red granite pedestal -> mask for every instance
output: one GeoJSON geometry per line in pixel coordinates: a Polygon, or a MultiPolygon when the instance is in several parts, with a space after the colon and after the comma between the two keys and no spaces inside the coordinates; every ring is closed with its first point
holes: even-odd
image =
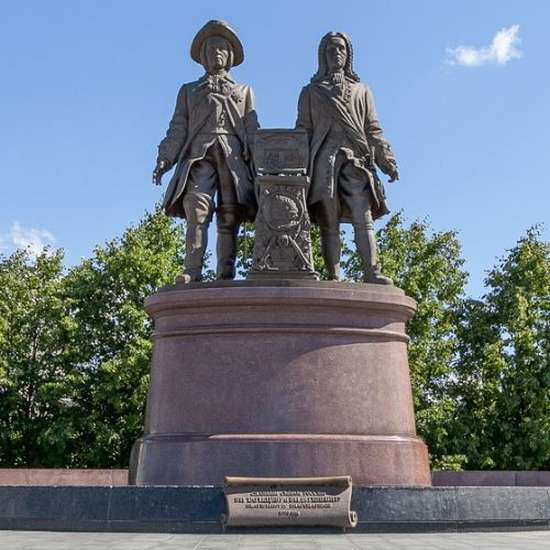
{"type": "Polygon", "coordinates": [[[406,322],[415,312],[415,302],[394,286],[303,281],[235,282],[172,286],[146,299],[146,309],[155,322],[153,358],[144,437],[137,441],[132,452],[130,481],[138,485],[222,485],[225,476],[264,476],[273,477],[351,475],[355,485],[431,486],[427,447],[416,435],[407,354],[406,322]]]}

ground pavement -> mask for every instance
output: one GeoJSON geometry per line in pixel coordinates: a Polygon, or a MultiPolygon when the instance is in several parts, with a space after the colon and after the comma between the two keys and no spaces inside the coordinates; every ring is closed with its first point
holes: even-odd
{"type": "Polygon", "coordinates": [[[466,549],[485,550],[550,550],[550,531],[543,531],[463,533],[370,534],[322,534],[318,535],[306,534],[242,534],[226,535],[173,534],[97,533],[89,533],[0,531],[0,550],[176,550],[227,550],[231,549],[258,550],[274,549],[279,550],[425,550],[462,550],[466,549]]]}

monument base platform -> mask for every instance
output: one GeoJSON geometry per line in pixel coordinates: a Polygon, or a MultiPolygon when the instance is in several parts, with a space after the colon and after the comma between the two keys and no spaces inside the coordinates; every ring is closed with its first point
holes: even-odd
{"type": "MultiPolygon", "coordinates": [[[[72,487],[0,486],[0,529],[77,531],[215,533],[223,533],[222,516],[226,511],[223,489],[218,487],[72,487]]],[[[550,503],[547,487],[454,487],[420,488],[354,487],[350,507],[358,513],[358,525],[352,532],[398,532],[550,529],[550,503]]],[[[302,528],[242,529],[238,532],[335,532],[327,529],[302,528]]]]}
{"type": "Polygon", "coordinates": [[[223,482],[219,476],[226,472],[246,477],[294,477],[321,476],[349,475],[352,471],[354,484],[362,485],[430,486],[432,477],[426,467],[428,460],[425,444],[417,437],[314,434],[218,434],[206,435],[194,434],[190,435],[148,435],[137,442],[134,452],[140,462],[133,466],[139,477],[130,481],[142,485],[206,485],[223,482]]]}
{"type": "Polygon", "coordinates": [[[290,280],[272,281],[238,281],[170,286],[147,298],[145,306],[155,325],[153,357],[144,436],[133,447],[130,470],[130,483],[140,485],[222,485],[226,476],[291,477],[352,476],[354,486],[384,485],[407,486],[429,486],[431,481],[427,448],[416,435],[407,353],[406,323],[414,314],[415,302],[395,286],[290,280]]]}

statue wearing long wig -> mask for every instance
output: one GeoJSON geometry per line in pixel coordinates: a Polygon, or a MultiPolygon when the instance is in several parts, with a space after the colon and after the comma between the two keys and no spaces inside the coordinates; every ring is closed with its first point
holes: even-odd
{"type": "Polygon", "coordinates": [[[360,77],[353,71],[353,49],[351,41],[347,34],[340,32],[329,32],[323,36],[319,45],[318,52],[318,70],[311,79],[311,83],[320,82],[328,78],[329,72],[326,57],[326,48],[329,41],[334,38],[340,38],[345,42],[348,53],[343,69],[344,75],[351,80],[356,82],[360,82],[360,77]]]}
{"type": "Polygon", "coordinates": [[[322,253],[330,279],[339,279],[340,248],[339,223],[353,224],[357,251],[363,261],[365,282],[391,284],[391,280],[381,274],[377,258],[373,221],[388,212],[383,187],[376,173],[376,167],[389,176],[391,181],[398,179],[397,165],[390,145],[385,139],[378,120],[372,94],[353,70],[353,49],[350,38],[342,32],[329,32],[321,40],[318,51],[318,69],[307,86],[303,88],[299,100],[296,127],[307,130],[310,142],[310,159],[309,174],[311,181],[308,201],[312,219],[320,228],[322,253]]]}

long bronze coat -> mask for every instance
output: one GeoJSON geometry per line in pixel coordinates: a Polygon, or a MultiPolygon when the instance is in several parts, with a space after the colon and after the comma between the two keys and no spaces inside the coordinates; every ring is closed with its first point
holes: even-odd
{"type": "MultiPolygon", "coordinates": [[[[387,159],[392,154],[390,145],[385,139],[378,120],[372,94],[367,87],[350,79],[346,79],[346,92],[340,96],[335,85],[327,81],[313,82],[303,88],[298,103],[298,115],[296,127],[307,130],[310,141],[310,163],[309,172],[311,180],[308,203],[312,205],[326,198],[333,198],[337,196],[338,169],[342,164],[342,158],[353,163],[365,173],[366,189],[370,189],[373,200],[372,213],[374,220],[388,212],[382,185],[374,177],[365,154],[365,147],[375,154],[376,163],[385,171],[387,159]],[[352,129],[357,139],[351,139],[346,131],[346,125],[348,130],[352,129]],[[362,148],[358,147],[360,141],[366,142],[366,146],[362,148]]],[[[349,221],[349,215],[344,210],[341,221],[349,221]]]]}
{"type": "Polygon", "coordinates": [[[207,74],[197,81],[185,84],[181,88],[177,98],[175,110],[166,135],[159,146],[159,158],[166,160],[171,165],[177,165],[165,194],[163,206],[167,215],[185,218],[182,200],[191,167],[197,161],[203,159],[209,147],[217,140],[222,147],[229,170],[232,175],[238,202],[250,211],[254,209],[255,201],[253,181],[249,164],[249,142],[258,125],[253,93],[250,87],[235,83],[227,74],[222,91],[214,92],[210,89],[207,74]],[[220,131],[219,125],[220,116],[225,120],[225,130],[220,131]]]}

